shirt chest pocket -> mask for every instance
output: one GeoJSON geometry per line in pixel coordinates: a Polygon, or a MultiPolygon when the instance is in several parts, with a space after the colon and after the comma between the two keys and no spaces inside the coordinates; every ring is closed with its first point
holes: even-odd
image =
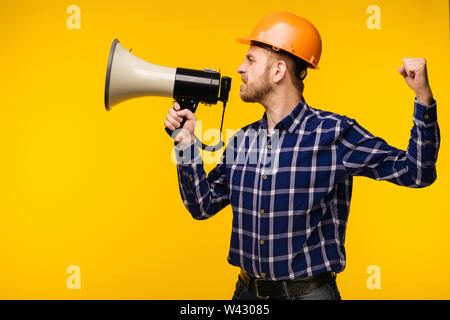
{"type": "Polygon", "coordinates": [[[230,184],[230,189],[236,191],[246,191],[250,192],[256,188],[258,183],[258,177],[260,170],[257,164],[234,164],[227,167],[228,180],[230,184]]]}

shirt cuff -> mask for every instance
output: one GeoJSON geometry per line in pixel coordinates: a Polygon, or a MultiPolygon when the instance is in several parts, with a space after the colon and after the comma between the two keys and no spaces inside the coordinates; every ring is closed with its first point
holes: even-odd
{"type": "Polygon", "coordinates": [[[202,159],[197,145],[195,141],[193,143],[188,146],[181,148],[176,144],[174,149],[176,157],[177,163],[179,165],[183,165],[200,164],[202,163],[202,159]]]}
{"type": "Polygon", "coordinates": [[[413,119],[415,123],[418,127],[430,127],[437,123],[437,104],[434,98],[432,104],[428,107],[421,103],[417,101],[415,97],[414,112],[413,119]]]}

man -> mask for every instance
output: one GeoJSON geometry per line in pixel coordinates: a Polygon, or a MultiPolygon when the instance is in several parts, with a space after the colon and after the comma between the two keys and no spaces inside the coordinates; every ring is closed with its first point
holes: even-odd
{"type": "Polygon", "coordinates": [[[351,196],[353,176],[364,176],[412,188],[427,187],[436,180],[436,163],[440,140],[435,101],[428,83],[425,59],[405,59],[398,71],[415,94],[413,126],[407,152],[388,145],[383,139],[373,136],[352,118],[312,108],[303,99],[303,80],[307,68],[316,68],[321,52],[321,40],[317,31],[307,20],[285,12],[275,12],[263,18],[250,37],[237,41],[251,44],[244,61],[238,70],[243,82],[240,88],[240,95],[243,101],[260,103],[266,109],[262,119],[243,128],[231,138],[219,164],[206,176],[197,146],[193,142],[196,117],[188,110],[181,110],[176,102],[170,110],[164,125],[171,130],[177,129],[182,119],[187,119],[183,128],[175,137],[177,153],[179,186],[184,204],[195,219],[208,219],[230,203],[233,211],[233,224],[228,261],[241,269],[233,299],[341,299],[334,277],[346,267],[344,241],[351,196]]]}

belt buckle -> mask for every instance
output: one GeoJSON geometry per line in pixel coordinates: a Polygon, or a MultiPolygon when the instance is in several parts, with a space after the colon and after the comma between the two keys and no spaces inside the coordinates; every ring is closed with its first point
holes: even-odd
{"type": "Polygon", "coordinates": [[[263,279],[254,279],[255,290],[256,296],[258,299],[262,299],[266,300],[269,299],[269,296],[261,296],[259,293],[258,281],[263,281],[263,279]]]}

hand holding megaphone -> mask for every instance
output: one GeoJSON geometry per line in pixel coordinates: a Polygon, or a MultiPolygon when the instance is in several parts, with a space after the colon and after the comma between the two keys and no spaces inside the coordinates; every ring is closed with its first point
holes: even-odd
{"type": "Polygon", "coordinates": [[[179,147],[182,148],[188,146],[194,142],[195,138],[194,134],[195,124],[197,119],[193,113],[188,109],[180,109],[180,106],[178,102],[174,101],[173,108],[169,109],[166,119],[164,123],[165,127],[172,132],[175,131],[175,137],[172,133],[172,137],[176,143],[177,142],[179,147]]]}

